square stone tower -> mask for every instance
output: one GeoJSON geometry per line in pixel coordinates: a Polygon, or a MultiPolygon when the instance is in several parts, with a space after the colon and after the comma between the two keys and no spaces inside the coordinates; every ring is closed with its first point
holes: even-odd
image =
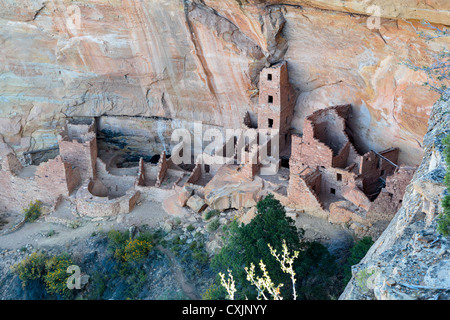
{"type": "Polygon", "coordinates": [[[293,116],[296,99],[296,93],[289,81],[287,62],[283,61],[262,70],[260,74],[259,91],[258,129],[275,129],[279,131],[279,151],[289,144],[290,139],[289,132],[290,126],[293,116]]]}

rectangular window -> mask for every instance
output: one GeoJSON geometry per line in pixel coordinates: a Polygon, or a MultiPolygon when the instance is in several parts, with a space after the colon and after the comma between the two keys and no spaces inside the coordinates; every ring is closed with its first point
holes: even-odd
{"type": "Polygon", "coordinates": [[[273,96],[269,95],[268,98],[268,103],[272,104],[273,102],[273,96]]]}
{"type": "Polygon", "coordinates": [[[272,74],[268,74],[267,76],[267,80],[270,81],[272,81],[272,74]]]}
{"type": "Polygon", "coordinates": [[[273,119],[268,119],[268,127],[271,128],[273,127],[273,119]]]}
{"type": "Polygon", "coordinates": [[[333,188],[331,188],[330,191],[331,194],[335,194],[336,192],[337,191],[333,188]]]}
{"type": "Polygon", "coordinates": [[[337,181],[342,181],[342,174],[337,173],[337,181]]]}

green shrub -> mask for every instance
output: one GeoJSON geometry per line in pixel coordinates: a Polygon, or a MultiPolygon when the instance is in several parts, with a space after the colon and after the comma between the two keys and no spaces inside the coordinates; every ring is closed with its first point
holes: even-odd
{"type": "Polygon", "coordinates": [[[195,227],[191,224],[187,226],[187,231],[191,232],[195,230],[195,227]]]}
{"type": "Polygon", "coordinates": [[[203,216],[203,219],[206,221],[210,220],[213,217],[220,215],[220,212],[217,210],[212,210],[205,212],[203,216]]]}
{"type": "Polygon", "coordinates": [[[195,250],[192,255],[193,259],[202,264],[206,264],[209,262],[209,258],[207,253],[203,251],[197,250],[195,250]]]}
{"type": "Polygon", "coordinates": [[[30,280],[37,280],[42,278],[46,272],[45,267],[47,258],[47,254],[34,252],[29,256],[24,259],[20,262],[12,267],[12,271],[17,274],[22,282],[22,285],[25,287],[30,280]]]}
{"type": "Polygon", "coordinates": [[[58,294],[66,298],[69,298],[73,296],[74,291],[68,288],[67,283],[67,279],[71,276],[67,271],[69,266],[73,265],[73,262],[68,254],[64,254],[52,257],[46,260],[46,269],[47,271],[44,277],[44,281],[46,285],[47,292],[51,294],[58,294]]]}
{"type": "Polygon", "coordinates": [[[80,227],[81,227],[82,223],[81,221],[77,220],[73,221],[71,221],[68,225],[68,227],[72,229],[76,229],[80,227]]]}
{"type": "Polygon", "coordinates": [[[197,241],[195,240],[190,244],[189,248],[192,250],[196,249],[197,247],[197,241]]]}
{"type": "MultiPolygon", "coordinates": [[[[212,258],[211,265],[212,269],[217,273],[227,273],[227,270],[232,270],[234,278],[238,287],[238,293],[235,299],[243,299],[247,298],[252,299],[256,299],[256,290],[246,279],[247,275],[243,267],[249,267],[251,263],[258,264],[260,260],[264,261],[268,269],[271,273],[272,280],[276,283],[286,283],[290,282],[289,278],[280,270],[278,261],[271,255],[268,246],[270,243],[276,250],[280,251],[284,238],[290,250],[297,250],[301,247],[297,229],[294,220],[286,216],[285,208],[270,194],[257,203],[258,215],[247,225],[240,224],[236,221],[231,222],[226,237],[227,241],[219,253],[212,258]]],[[[219,277],[216,281],[219,283],[219,277]]],[[[219,293],[224,291],[218,290],[219,293]]]]}
{"type": "Polygon", "coordinates": [[[113,254],[116,260],[120,262],[128,263],[138,263],[143,261],[147,257],[153,246],[155,240],[155,236],[149,232],[142,232],[135,240],[130,239],[130,234],[128,230],[123,232],[112,230],[108,232],[108,246],[110,250],[113,254]]]}
{"type": "Polygon", "coordinates": [[[44,253],[33,252],[31,255],[12,267],[12,271],[18,275],[24,287],[32,280],[39,280],[44,282],[46,290],[49,294],[54,294],[59,295],[65,298],[69,298],[73,297],[74,292],[67,287],[67,279],[71,276],[67,272],[67,268],[74,264],[68,254],[63,254],[51,257],[44,253]]]}
{"type": "Polygon", "coordinates": [[[219,220],[220,219],[216,218],[208,224],[207,227],[206,227],[209,232],[213,232],[217,230],[219,228],[220,224],[219,220]]]}
{"type": "Polygon", "coordinates": [[[28,207],[29,208],[24,209],[25,219],[26,222],[33,222],[35,221],[41,216],[42,212],[42,203],[40,200],[36,200],[36,201],[30,203],[28,207]]]}
{"type": "Polygon", "coordinates": [[[437,222],[437,231],[444,236],[447,237],[450,235],[450,135],[448,135],[443,139],[443,143],[445,146],[444,153],[447,166],[447,171],[444,179],[444,183],[447,188],[447,195],[444,196],[442,200],[442,204],[444,212],[438,215],[437,222]]]}
{"type": "Polygon", "coordinates": [[[128,241],[128,242],[124,248],[122,258],[125,262],[140,262],[145,259],[148,255],[152,247],[152,246],[148,241],[144,240],[134,239],[136,240],[132,240],[128,241]]]}
{"type": "Polygon", "coordinates": [[[203,293],[202,298],[204,300],[220,300],[224,298],[222,297],[225,297],[227,293],[222,285],[218,284],[217,282],[213,282],[205,292],[203,293]]]}
{"type": "Polygon", "coordinates": [[[349,282],[352,276],[351,270],[351,266],[358,264],[361,260],[366,254],[374,242],[371,237],[365,236],[361,240],[357,241],[355,245],[350,250],[350,255],[345,264],[344,269],[344,282],[345,284],[349,282]]]}

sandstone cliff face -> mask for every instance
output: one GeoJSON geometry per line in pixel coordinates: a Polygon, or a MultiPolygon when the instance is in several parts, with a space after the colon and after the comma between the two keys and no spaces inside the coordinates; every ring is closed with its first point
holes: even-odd
{"type": "Polygon", "coordinates": [[[443,181],[446,169],[444,160],[442,139],[450,133],[450,97],[445,101],[438,101],[434,107],[430,118],[428,131],[424,138],[424,145],[425,155],[408,188],[403,199],[403,205],[387,228],[360,263],[352,268],[353,278],[339,299],[367,299],[371,298],[380,299],[450,299],[450,239],[439,236],[436,230],[436,216],[443,211],[441,201],[445,188],[443,181]]]}
{"type": "Polygon", "coordinates": [[[392,146],[401,148],[401,160],[408,164],[419,163],[422,155],[421,143],[432,105],[438,95],[421,86],[426,76],[412,71],[399,63],[408,59],[421,66],[430,62],[428,51],[435,52],[445,43],[443,39],[427,44],[417,35],[416,30],[425,30],[419,23],[408,19],[425,19],[434,23],[448,23],[449,3],[443,0],[378,1],[381,11],[381,28],[372,30],[367,27],[370,4],[364,1],[299,1],[176,0],[120,1],[8,0],[0,2],[0,132],[17,153],[56,146],[56,136],[65,116],[109,116],[109,122],[114,122],[111,117],[131,116],[127,134],[145,137],[152,135],[142,131],[160,132],[161,121],[169,127],[190,126],[195,120],[214,126],[239,127],[245,113],[249,110],[252,120],[256,120],[259,71],[267,64],[284,59],[288,61],[291,81],[299,93],[292,127],[301,131],[304,117],[314,111],[331,105],[351,103],[354,107],[353,127],[363,148],[383,149],[392,146]]]}

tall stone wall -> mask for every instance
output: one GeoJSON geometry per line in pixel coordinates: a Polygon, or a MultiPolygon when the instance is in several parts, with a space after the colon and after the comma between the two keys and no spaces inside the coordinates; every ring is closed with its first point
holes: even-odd
{"type": "Polygon", "coordinates": [[[96,176],[96,172],[95,168],[97,156],[97,143],[95,133],[90,133],[84,141],[80,142],[76,140],[71,140],[67,137],[59,140],[59,144],[60,154],[63,160],[69,163],[78,168],[81,174],[83,180],[91,178],[94,179],[96,176]]]}

